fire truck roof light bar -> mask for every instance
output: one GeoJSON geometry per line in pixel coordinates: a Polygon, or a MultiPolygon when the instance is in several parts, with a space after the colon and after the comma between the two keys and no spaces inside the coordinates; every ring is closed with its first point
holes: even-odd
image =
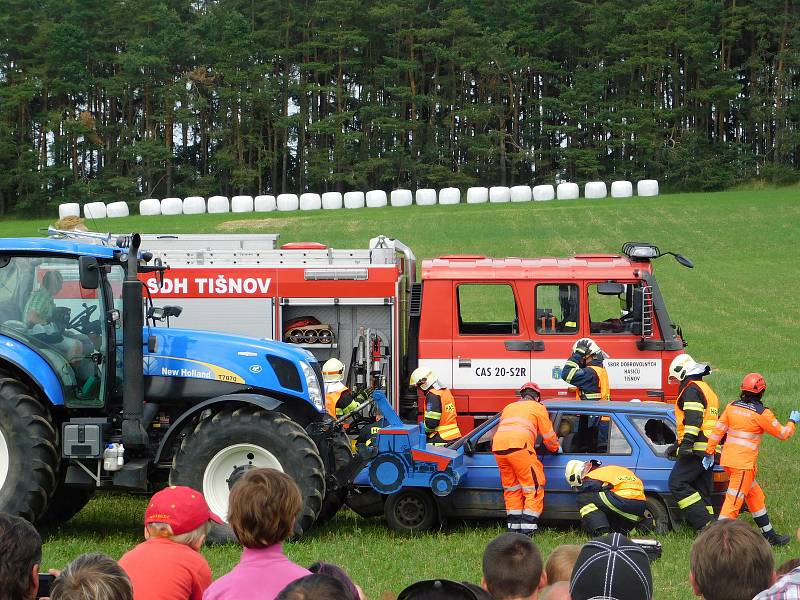
{"type": "Polygon", "coordinates": [[[304,280],[368,280],[368,270],[365,268],[357,269],[304,269],[304,280]]]}

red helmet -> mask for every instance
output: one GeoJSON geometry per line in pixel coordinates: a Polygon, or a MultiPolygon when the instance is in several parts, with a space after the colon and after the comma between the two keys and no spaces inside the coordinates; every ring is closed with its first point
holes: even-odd
{"type": "Polygon", "coordinates": [[[536,395],[536,399],[541,399],[541,390],[539,386],[534,382],[530,381],[527,382],[519,389],[518,394],[521,397],[525,395],[525,392],[534,392],[536,395]]]}
{"type": "Polygon", "coordinates": [[[749,373],[743,378],[740,389],[745,392],[749,392],[755,394],[761,394],[766,388],[766,383],[764,377],[758,373],[749,373]]]}

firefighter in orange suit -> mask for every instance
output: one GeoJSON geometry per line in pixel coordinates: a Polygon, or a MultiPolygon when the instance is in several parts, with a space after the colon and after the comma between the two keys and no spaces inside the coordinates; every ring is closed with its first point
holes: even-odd
{"type": "Polygon", "coordinates": [[[750,373],[745,376],[740,387],[740,399],[728,405],[725,409],[709,439],[703,464],[708,470],[714,465],[714,453],[721,439],[726,436],[720,462],[730,477],[719,519],[736,519],[744,502],[765,539],[772,545],[781,546],[789,543],[789,536],[778,534],[771,525],[765,504],[765,494],[755,479],[759,449],[764,432],[782,440],[790,438],[796,432],[796,424],[800,419],[800,411],[792,410],[788,424],[782,426],[771,411],[762,404],[762,397],[767,387],[763,375],[756,373],[750,373]]]}
{"type": "Polygon", "coordinates": [[[339,418],[353,411],[359,404],[353,397],[350,389],[343,384],[344,374],[344,364],[339,360],[335,358],[331,358],[323,364],[322,371],[325,384],[325,401],[326,411],[335,418],[339,418]]]}
{"type": "Polygon", "coordinates": [[[670,364],[669,378],[678,380],[680,384],[675,406],[675,415],[677,430],[677,441],[667,452],[667,456],[676,460],[669,478],[669,487],[674,499],[685,518],[697,532],[715,519],[712,503],[713,474],[703,468],[702,460],[706,453],[708,440],[716,425],[719,414],[719,401],[717,395],[702,378],[712,371],[707,363],[696,361],[686,353],[676,356],[670,364]]]}
{"type": "Polygon", "coordinates": [[[578,491],[577,503],[583,527],[594,537],[613,532],[626,534],[643,520],[646,507],[646,500],[643,483],[630,469],[613,465],[602,467],[602,463],[597,460],[582,461],[572,460],[567,463],[565,474],[568,484],[578,491]]]}
{"type": "Polygon", "coordinates": [[[541,434],[543,443],[551,452],[560,452],[561,448],[546,409],[540,402],[540,389],[534,382],[528,382],[519,390],[520,400],[507,405],[502,412],[492,443],[492,450],[498,466],[502,483],[509,531],[532,535],[538,529],[538,520],[543,509],[545,477],[543,467],[535,452],[536,436],[541,434]]]}
{"type": "Polygon", "coordinates": [[[569,384],[576,387],[576,400],[610,400],[610,390],[607,372],[603,365],[603,361],[607,357],[596,342],[589,338],[581,338],[573,345],[572,354],[563,367],[561,373],[561,378],[569,384]]]}
{"type": "Polygon", "coordinates": [[[410,376],[410,385],[417,387],[425,392],[425,402],[424,425],[427,436],[427,444],[442,445],[461,437],[461,433],[457,423],[457,415],[454,398],[450,390],[440,384],[435,373],[429,367],[417,367],[410,376]]]}

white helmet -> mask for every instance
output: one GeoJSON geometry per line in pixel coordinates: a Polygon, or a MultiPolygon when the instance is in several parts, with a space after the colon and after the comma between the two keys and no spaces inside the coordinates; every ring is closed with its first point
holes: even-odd
{"type": "Polygon", "coordinates": [[[410,377],[410,386],[417,386],[426,391],[437,379],[436,374],[429,367],[421,366],[413,371],[410,377]]]}
{"type": "Polygon", "coordinates": [[[583,460],[569,460],[565,469],[565,476],[568,483],[571,487],[581,487],[586,464],[583,460]]]}
{"type": "Polygon", "coordinates": [[[702,375],[710,372],[710,366],[706,363],[698,363],[688,354],[684,353],[675,357],[670,364],[668,378],[674,378],[682,382],[687,376],[694,375],[702,375]]]}
{"type": "Polygon", "coordinates": [[[588,356],[600,354],[603,358],[610,358],[599,346],[593,339],[589,338],[581,338],[574,343],[572,347],[572,352],[576,352],[575,351],[579,343],[584,342],[588,342],[589,346],[588,356]]]}
{"type": "Polygon", "coordinates": [[[338,358],[331,358],[323,364],[322,371],[324,382],[328,383],[339,382],[343,380],[344,376],[344,365],[338,358]]]}

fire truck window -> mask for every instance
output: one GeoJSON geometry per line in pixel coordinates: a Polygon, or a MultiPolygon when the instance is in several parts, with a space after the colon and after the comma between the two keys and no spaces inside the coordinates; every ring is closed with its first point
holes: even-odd
{"type": "Polygon", "coordinates": [[[606,295],[598,293],[598,288],[596,284],[588,285],[590,329],[592,334],[626,334],[642,335],[642,287],[637,284],[623,284],[623,292],[618,295],[606,295]]]}
{"type": "Polygon", "coordinates": [[[459,333],[467,335],[514,335],[519,333],[516,301],[512,287],[507,284],[462,284],[457,287],[458,308],[459,312],[459,333]]]}
{"type": "Polygon", "coordinates": [[[631,445],[617,425],[609,415],[571,414],[562,413],[558,418],[558,425],[556,432],[559,438],[564,454],[589,454],[630,455],[632,451],[631,445]]]}
{"type": "Polygon", "coordinates": [[[538,334],[569,334],[574,333],[578,330],[579,312],[579,296],[578,286],[573,284],[544,284],[536,286],[535,313],[535,329],[538,334]]]}
{"type": "Polygon", "coordinates": [[[658,417],[643,416],[639,417],[632,417],[631,420],[643,439],[645,439],[651,447],[656,455],[661,456],[665,456],[666,449],[672,444],[675,443],[677,438],[673,424],[667,420],[658,417]]]}

